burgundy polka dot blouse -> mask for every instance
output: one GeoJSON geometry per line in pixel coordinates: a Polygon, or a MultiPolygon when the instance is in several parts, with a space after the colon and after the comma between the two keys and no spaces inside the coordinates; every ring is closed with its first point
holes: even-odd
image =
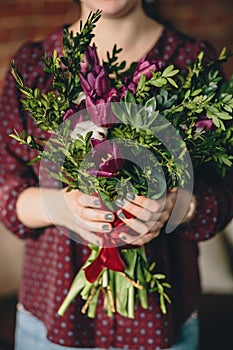
{"type": "MultiPolygon", "coordinates": [[[[197,242],[211,237],[221,230],[232,217],[233,212],[232,175],[223,181],[213,179],[210,173],[195,178],[195,192],[198,204],[195,218],[188,224],[182,225],[170,234],[163,233],[146,246],[149,261],[157,261],[158,271],[165,273],[172,286],[171,293],[172,304],[168,308],[168,314],[162,315],[157,298],[152,294],[149,298],[149,310],[143,310],[139,306],[135,313],[135,319],[127,319],[117,314],[111,318],[106,315],[100,303],[97,308],[97,318],[91,319],[81,313],[82,301],[77,297],[63,317],[58,316],[57,311],[70,286],[75,275],[89,254],[88,248],[69,239],[68,234],[64,228],[51,227],[34,230],[28,228],[18,221],[15,210],[15,204],[18,196],[26,187],[38,185],[39,164],[30,167],[26,164],[33,156],[33,152],[7,136],[15,129],[19,131],[24,129],[43,138],[49,137],[34,125],[30,116],[22,110],[19,93],[16,88],[14,79],[8,71],[6,76],[1,99],[0,114],[1,121],[0,150],[0,192],[1,204],[0,217],[10,231],[26,241],[24,266],[18,298],[25,308],[46,324],[48,340],[63,346],[80,347],[96,347],[107,349],[112,347],[126,349],[151,350],[168,348],[174,343],[177,329],[181,323],[185,321],[190,314],[199,307],[200,285],[198,266],[198,251],[197,242]]],[[[49,55],[55,48],[60,54],[62,49],[62,29],[40,42],[27,43],[20,48],[14,57],[15,62],[23,76],[27,85],[38,87],[44,92],[49,91],[50,79],[43,70],[41,59],[45,52],[49,55]]],[[[193,40],[170,28],[165,28],[159,40],[149,52],[147,56],[162,60],[166,64],[172,64],[182,69],[194,59],[200,50],[205,50],[209,56],[213,51],[205,43],[193,40]]],[[[42,181],[45,186],[57,187],[59,185],[44,172],[42,181]]]]}

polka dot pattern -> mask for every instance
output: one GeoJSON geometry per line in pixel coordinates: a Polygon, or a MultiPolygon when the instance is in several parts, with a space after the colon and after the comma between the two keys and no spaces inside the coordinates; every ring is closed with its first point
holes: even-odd
{"type": "MultiPolygon", "coordinates": [[[[15,211],[15,206],[19,193],[29,186],[38,186],[39,164],[35,164],[31,169],[26,163],[36,154],[7,136],[15,129],[20,132],[24,129],[38,136],[47,139],[47,133],[36,128],[30,116],[19,110],[20,104],[13,77],[7,72],[1,100],[0,114],[1,122],[0,145],[1,149],[0,158],[1,166],[0,187],[1,205],[0,218],[11,231],[21,238],[26,239],[24,268],[19,295],[19,301],[46,325],[48,339],[60,345],[75,347],[98,347],[104,349],[112,348],[150,350],[167,348],[174,342],[176,329],[199,305],[200,286],[197,261],[198,251],[196,242],[213,236],[232,216],[233,191],[225,190],[221,187],[199,182],[195,190],[198,202],[198,209],[195,219],[188,225],[184,225],[171,234],[162,234],[155,240],[146,245],[149,262],[157,261],[157,270],[165,273],[172,286],[171,295],[172,303],[168,308],[168,313],[164,316],[159,309],[157,296],[150,294],[148,311],[137,307],[134,319],[127,319],[117,314],[110,319],[102,308],[101,296],[97,306],[97,318],[91,319],[79,312],[83,303],[78,296],[72,303],[64,317],[59,317],[57,311],[72,282],[75,274],[89,256],[89,249],[68,239],[68,232],[63,228],[50,227],[43,230],[31,230],[18,221],[15,211]]],[[[61,55],[62,45],[62,32],[61,30],[42,42],[25,44],[17,52],[14,59],[27,84],[33,87],[37,86],[43,92],[48,91],[51,81],[44,71],[40,59],[46,50],[48,56],[55,48],[61,55]]],[[[182,69],[193,60],[202,48],[211,56],[213,51],[204,43],[195,41],[167,27],[155,46],[148,54],[149,58],[161,59],[165,64],[173,64],[182,69]]],[[[51,187],[58,187],[58,183],[43,172],[41,176],[45,185],[51,187]]]]}

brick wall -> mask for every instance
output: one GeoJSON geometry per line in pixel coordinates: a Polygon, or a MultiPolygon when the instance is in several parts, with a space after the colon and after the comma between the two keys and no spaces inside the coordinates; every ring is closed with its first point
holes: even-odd
{"type": "Polygon", "coordinates": [[[77,17],[78,6],[74,4],[72,0],[0,0],[0,81],[1,82],[10,59],[19,46],[25,41],[29,39],[38,39],[42,38],[59,26],[66,23],[69,23],[77,17]]]}
{"type": "MultiPolygon", "coordinates": [[[[158,0],[160,17],[171,22],[177,28],[194,37],[207,40],[218,50],[225,46],[233,52],[233,11],[232,0],[158,0]]],[[[233,56],[230,61],[225,65],[225,69],[228,76],[233,75],[233,56]]]]}
{"type": "MultiPolygon", "coordinates": [[[[76,18],[78,9],[72,0],[0,0],[0,83],[2,79],[7,66],[12,55],[22,42],[28,39],[38,39],[43,37],[61,24],[72,22],[76,18]]],[[[198,38],[207,39],[218,49],[226,45],[229,48],[233,49],[232,31],[233,27],[233,13],[231,0],[156,0],[158,11],[163,19],[167,20],[186,33],[198,38]]],[[[226,70],[229,75],[233,73],[233,58],[226,66],[226,70]]]]}

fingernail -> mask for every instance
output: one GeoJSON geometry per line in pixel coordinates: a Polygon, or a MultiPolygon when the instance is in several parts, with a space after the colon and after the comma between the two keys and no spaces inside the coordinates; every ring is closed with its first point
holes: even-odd
{"type": "Polygon", "coordinates": [[[127,240],[127,237],[125,236],[123,235],[125,234],[121,235],[122,234],[119,235],[120,239],[121,239],[125,241],[127,240]]]}
{"type": "Polygon", "coordinates": [[[135,198],[135,196],[133,192],[129,192],[131,193],[127,193],[127,198],[130,200],[134,200],[135,198]]]}
{"type": "Polygon", "coordinates": [[[103,225],[102,228],[104,231],[110,231],[110,229],[108,225],[103,225]]]}
{"type": "Polygon", "coordinates": [[[105,219],[109,221],[112,221],[113,219],[113,214],[109,213],[105,215],[105,219]]]}
{"type": "Polygon", "coordinates": [[[124,200],[118,199],[117,198],[116,203],[117,205],[123,207],[125,203],[124,200]]]}
{"type": "Polygon", "coordinates": [[[117,213],[117,216],[121,218],[122,219],[126,219],[126,218],[123,212],[121,211],[117,213]]]}
{"type": "Polygon", "coordinates": [[[94,200],[94,205],[96,206],[100,206],[101,205],[99,200],[97,199],[94,200]]]}
{"type": "Polygon", "coordinates": [[[96,240],[97,247],[98,246],[102,245],[101,244],[101,241],[100,240],[96,240]]]}

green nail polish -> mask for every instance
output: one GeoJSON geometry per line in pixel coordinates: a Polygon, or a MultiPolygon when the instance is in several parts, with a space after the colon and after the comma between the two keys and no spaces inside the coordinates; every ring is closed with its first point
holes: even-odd
{"type": "Polygon", "coordinates": [[[101,241],[100,240],[96,240],[97,247],[98,246],[102,245],[101,244],[101,241]]]}
{"type": "Polygon", "coordinates": [[[96,206],[100,206],[100,201],[97,199],[94,200],[94,205],[96,206]]]}
{"type": "Polygon", "coordinates": [[[123,207],[125,203],[124,204],[124,200],[118,199],[117,198],[116,203],[117,205],[123,207]]]}
{"type": "Polygon", "coordinates": [[[107,225],[103,225],[102,228],[104,231],[110,231],[109,226],[107,225]]]}
{"type": "Polygon", "coordinates": [[[120,236],[121,239],[125,241],[127,240],[126,236],[120,236]]]}
{"type": "Polygon", "coordinates": [[[127,194],[127,198],[130,200],[134,200],[135,198],[135,196],[133,192],[131,192],[127,194]]]}
{"type": "Polygon", "coordinates": [[[111,221],[113,220],[113,214],[109,214],[111,213],[107,214],[106,213],[105,218],[106,220],[111,221]]]}
{"type": "Polygon", "coordinates": [[[122,211],[117,214],[119,218],[120,217],[122,219],[126,219],[126,218],[123,212],[122,211]]]}

